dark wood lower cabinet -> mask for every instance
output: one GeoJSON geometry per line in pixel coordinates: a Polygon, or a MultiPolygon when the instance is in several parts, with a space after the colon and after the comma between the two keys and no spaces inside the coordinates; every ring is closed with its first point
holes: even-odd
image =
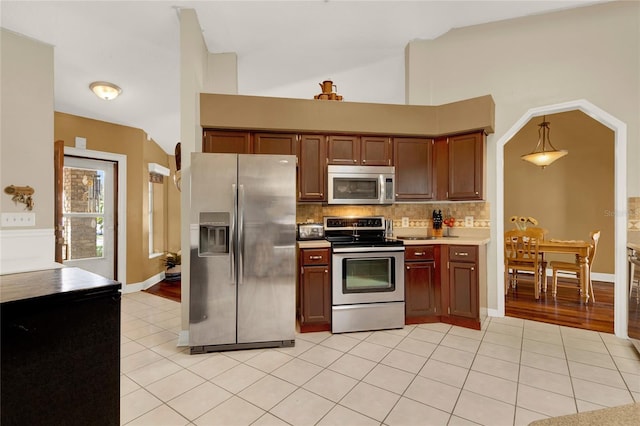
{"type": "Polygon", "coordinates": [[[436,266],[436,256],[439,262],[440,246],[407,246],[405,250],[405,324],[412,324],[439,321],[439,316],[441,312],[441,289],[439,277],[436,266]]]}
{"type": "Polygon", "coordinates": [[[444,306],[448,307],[442,316],[442,321],[448,323],[480,330],[479,301],[478,263],[478,246],[449,246],[446,261],[448,272],[446,286],[447,290],[443,294],[444,306]]]}
{"type": "Polygon", "coordinates": [[[298,314],[301,332],[324,331],[331,331],[331,285],[330,262],[330,249],[321,249],[301,249],[299,254],[300,264],[298,307],[298,314]]]}

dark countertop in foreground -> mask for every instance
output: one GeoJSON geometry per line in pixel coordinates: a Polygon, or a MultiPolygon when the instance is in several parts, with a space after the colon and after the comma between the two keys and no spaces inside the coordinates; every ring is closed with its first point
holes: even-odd
{"type": "Polygon", "coordinates": [[[84,270],[78,268],[66,267],[65,268],[42,270],[4,275],[0,275],[0,303],[8,303],[28,299],[43,298],[56,295],[95,291],[113,287],[120,289],[122,285],[118,282],[84,270]]]}
{"type": "Polygon", "coordinates": [[[634,426],[640,424],[640,403],[624,405],[570,415],[538,420],[530,423],[529,426],[599,426],[603,425],[634,426]]]}

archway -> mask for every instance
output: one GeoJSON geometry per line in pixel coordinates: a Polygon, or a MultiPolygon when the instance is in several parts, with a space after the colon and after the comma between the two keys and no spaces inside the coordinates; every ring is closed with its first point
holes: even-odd
{"type": "MultiPolygon", "coordinates": [[[[614,295],[615,299],[614,312],[614,332],[617,337],[626,337],[627,315],[627,305],[625,271],[627,204],[626,163],[627,139],[627,131],[626,124],[585,100],[576,100],[558,104],[538,107],[528,110],[496,143],[496,167],[499,174],[496,180],[496,220],[495,225],[496,271],[502,271],[504,260],[501,241],[501,237],[504,233],[504,145],[530,120],[535,117],[574,110],[579,110],[614,131],[615,169],[614,173],[615,191],[615,213],[614,218],[615,236],[615,262],[614,295]]],[[[505,311],[504,288],[504,275],[496,272],[497,294],[497,315],[504,316],[505,311]]]]}

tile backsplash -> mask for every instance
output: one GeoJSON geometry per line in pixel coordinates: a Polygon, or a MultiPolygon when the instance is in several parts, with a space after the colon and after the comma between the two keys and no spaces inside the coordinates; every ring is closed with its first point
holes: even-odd
{"type": "Polygon", "coordinates": [[[431,219],[433,210],[441,210],[444,218],[451,217],[456,218],[455,227],[465,227],[465,216],[474,216],[473,227],[478,228],[490,228],[490,211],[488,202],[477,202],[457,203],[398,203],[386,206],[345,206],[310,204],[297,204],[297,223],[312,222],[322,222],[324,216],[382,216],[393,219],[394,227],[401,227],[402,218],[406,216],[409,220],[409,227],[431,228],[431,219]]]}

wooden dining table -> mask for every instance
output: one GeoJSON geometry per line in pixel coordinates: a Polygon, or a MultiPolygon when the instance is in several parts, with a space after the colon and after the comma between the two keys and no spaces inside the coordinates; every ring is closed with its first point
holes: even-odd
{"type": "Polygon", "coordinates": [[[543,240],[539,242],[539,252],[548,253],[575,254],[580,267],[579,281],[582,297],[587,304],[590,296],[589,291],[590,267],[588,260],[589,252],[591,248],[591,243],[583,241],[571,241],[551,240],[543,240]]]}

